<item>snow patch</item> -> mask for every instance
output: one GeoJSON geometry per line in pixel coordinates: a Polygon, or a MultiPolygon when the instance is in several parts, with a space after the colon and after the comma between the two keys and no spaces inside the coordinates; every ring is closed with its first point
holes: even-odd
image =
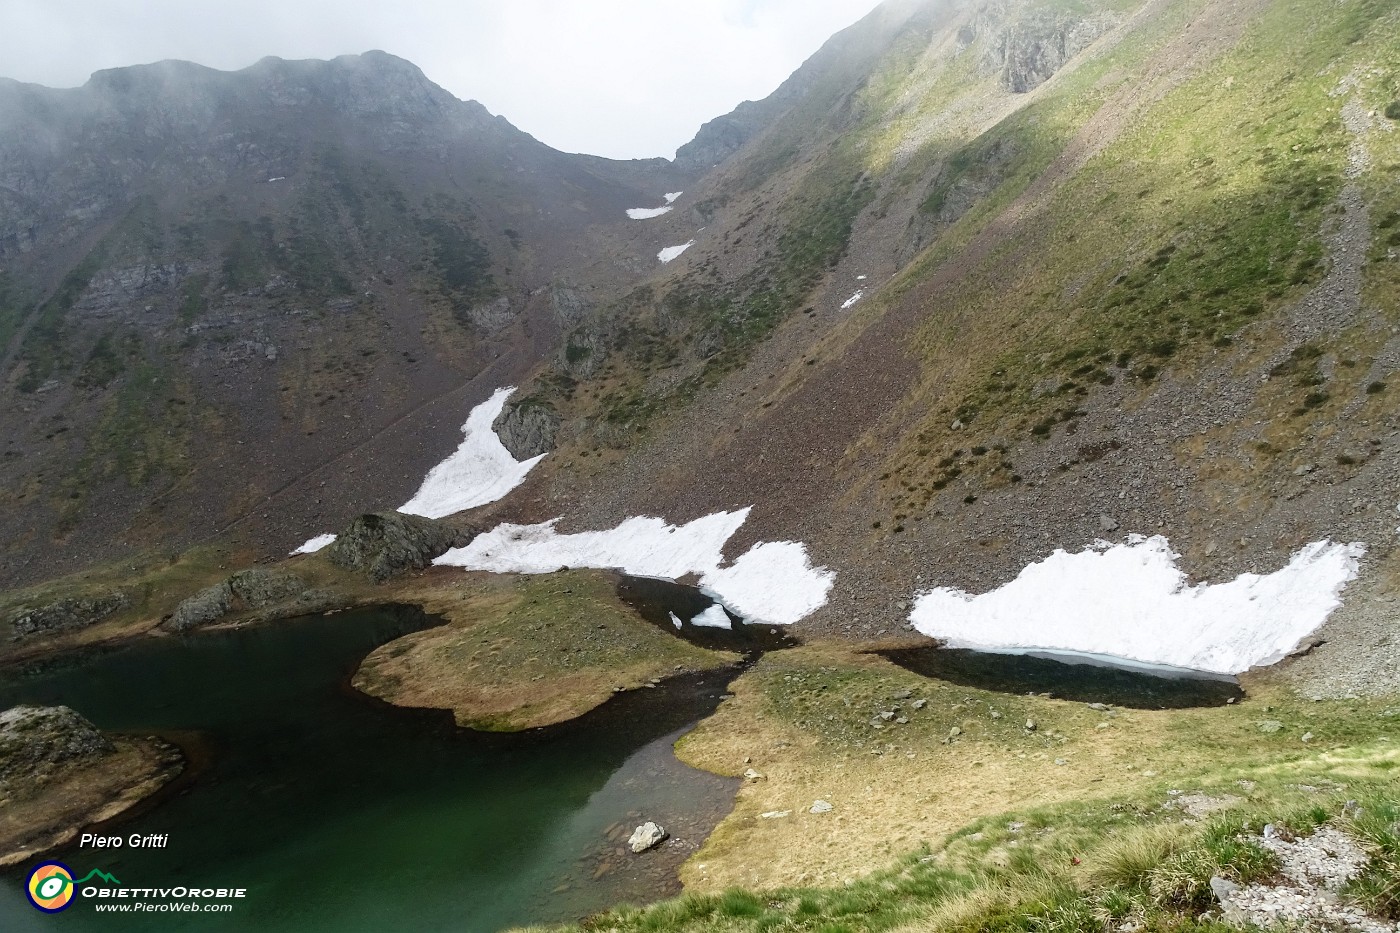
{"type": "Polygon", "coordinates": [[[680,245],[667,247],[660,250],[657,256],[658,260],[663,263],[668,263],[678,257],[688,249],[695,242],[692,240],[680,245]]]}
{"type": "Polygon", "coordinates": [[[1246,573],[1227,583],[1189,586],[1166,537],[1133,535],[1119,545],[1102,542],[1074,555],[1058,549],[1042,561],[1028,565],[1013,581],[980,596],[945,587],[918,595],[909,618],[919,632],[943,640],[949,647],[996,651],[1081,653],[1218,674],[1234,674],[1282,660],[1339,605],[1342,588],[1356,577],[1366,545],[1319,541],[1304,546],[1283,569],[1264,575],[1246,573]]]}
{"type": "Polygon", "coordinates": [[[659,216],[669,212],[674,208],[669,205],[653,208],[633,208],[626,211],[628,217],[635,220],[647,219],[659,216]]]}
{"type": "Polygon", "coordinates": [[[669,612],[668,615],[675,629],[679,630],[682,629],[683,625],[682,621],[676,615],[674,612],[669,612]]]}
{"type": "Polygon", "coordinates": [[[691,619],[691,625],[702,627],[726,629],[732,629],[731,621],[723,606],[717,603],[712,605],[691,619]]]}
{"type": "Polygon", "coordinates": [[[671,204],[685,192],[681,191],[677,191],[675,192],[665,193],[664,198],[667,204],[671,204]]]}
{"type": "Polygon", "coordinates": [[[867,279],[867,275],[859,275],[855,278],[859,281],[863,281],[867,279]]]}
{"type": "Polygon", "coordinates": [[[856,304],[863,296],[863,290],[858,290],[840,306],[842,310],[848,309],[856,304]]]}
{"type": "Polygon", "coordinates": [[[500,441],[492,426],[515,387],[499,388],[487,401],[473,408],[462,428],[464,438],[457,450],[430,471],[415,495],[397,511],[431,518],[438,518],[498,500],[522,482],[533,467],[545,454],[518,462],[500,441]]]}
{"type": "Polygon", "coordinates": [[[722,568],[724,545],[748,517],[749,508],[730,512],[717,512],[676,527],[654,517],[631,517],[613,529],[560,535],[553,529],[558,519],[535,525],[503,524],[477,537],[465,547],[449,550],[434,563],[502,573],[548,573],[567,567],[617,569],[628,574],[674,580],[692,573],[700,576],[700,588],[740,617],[770,624],[792,624],[826,603],[836,573],[810,564],[804,545],[794,542],[758,543],[728,566],[722,568]]]}
{"type": "Polygon", "coordinates": [[[328,546],[335,541],[337,535],[332,533],[324,533],[316,536],[308,540],[296,549],[289,553],[290,555],[309,554],[317,552],[328,546]]]}

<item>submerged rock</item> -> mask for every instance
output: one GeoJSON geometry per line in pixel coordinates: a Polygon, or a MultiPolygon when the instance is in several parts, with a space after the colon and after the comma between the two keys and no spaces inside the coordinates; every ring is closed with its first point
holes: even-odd
{"type": "Polygon", "coordinates": [[[0,712],[0,789],[6,797],[37,789],[67,768],[101,758],[116,751],[113,743],[85,718],[67,706],[43,707],[22,705],[0,712]]]}
{"type": "Polygon", "coordinates": [[[407,570],[427,568],[434,559],[452,548],[466,546],[479,532],[473,528],[463,528],[443,521],[395,512],[362,514],[325,550],[331,562],[342,568],[366,573],[377,584],[407,570]]]}
{"type": "Polygon", "coordinates": [[[32,637],[70,631],[91,626],[129,607],[131,601],[125,592],[116,591],[95,597],[62,599],[42,607],[21,610],[9,619],[13,640],[17,641],[32,637]]]}
{"type": "Polygon", "coordinates": [[[657,846],[668,837],[667,831],[657,823],[649,821],[637,827],[629,838],[627,843],[633,853],[641,853],[657,846]]]}

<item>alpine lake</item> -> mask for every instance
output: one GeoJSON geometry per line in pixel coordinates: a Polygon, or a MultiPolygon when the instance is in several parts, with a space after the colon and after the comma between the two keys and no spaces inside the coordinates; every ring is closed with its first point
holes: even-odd
{"type": "MultiPolygon", "coordinates": [[[[647,901],[679,892],[677,869],[731,807],[737,781],[694,770],[674,758],[673,741],[715,708],[736,668],[673,678],[654,689],[629,691],[570,723],[516,734],[483,733],[456,727],[449,712],[399,709],[357,693],[348,683],[357,665],[375,647],[434,623],[418,610],[396,607],[309,617],[261,626],[139,641],[0,673],[0,709],[19,703],[67,704],[107,731],[166,737],[182,747],[188,760],[185,773],[135,810],[90,831],[104,835],[169,837],[164,848],[68,848],[48,854],[82,876],[97,868],[133,888],[244,888],[228,913],[98,913],[96,898],[76,898],[60,919],[65,929],[82,930],[493,931],[516,925],[574,920],[618,903],[647,901]],[[634,856],[624,840],[644,819],[660,822],[673,837],[657,849],[634,856]]],[[[0,876],[0,930],[52,930],[55,920],[31,908],[23,889],[34,860],[0,876]]]]}

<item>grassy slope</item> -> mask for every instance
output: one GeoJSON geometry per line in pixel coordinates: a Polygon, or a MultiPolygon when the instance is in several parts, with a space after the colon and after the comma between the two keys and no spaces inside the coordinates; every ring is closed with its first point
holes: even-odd
{"type": "Polygon", "coordinates": [[[738,656],[696,647],[647,623],[618,599],[612,579],[604,573],[568,571],[539,577],[474,576],[469,581],[416,599],[428,611],[448,619],[444,626],[409,635],[376,649],[362,664],[353,681],[360,690],[402,706],[452,709],[458,724],[491,731],[513,731],[567,721],[603,703],[619,690],[640,688],[682,670],[702,670],[737,662],[738,656]]]}
{"type": "MultiPolygon", "coordinates": [[[[977,466],[952,451],[984,438],[1048,435],[1075,418],[1081,400],[1101,385],[1126,380],[1147,387],[1166,366],[1188,367],[1210,350],[1229,347],[1240,333],[1302,293],[1324,273],[1319,231],[1341,185],[1348,139],[1338,114],[1346,98],[1327,94],[1353,68],[1392,56],[1389,9],[1379,2],[1329,7],[1286,0],[1264,10],[1235,49],[1157,103],[1126,133],[1057,190],[1046,208],[938,299],[918,337],[929,380],[908,405],[930,412],[890,459],[885,492],[896,518],[927,506],[953,477],[977,466]],[[973,436],[948,432],[954,418],[971,425],[973,436]]],[[[1027,170],[1016,170],[913,264],[885,301],[899,300],[953,256],[1022,189],[1056,147],[1046,139],[1073,130],[1103,93],[1099,78],[1130,63],[1191,4],[1180,4],[1157,23],[968,146],[975,152],[1002,138],[1014,146],[1027,170]]],[[[1308,386],[1298,386],[1291,408],[1313,408],[1326,403],[1308,386]]]]}
{"type": "Polygon", "coordinates": [[[1080,703],[994,693],[920,678],[880,659],[835,646],[813,646],[768,655],[732,687],[735,698],[679,745],[685,760],[729,774],[753,766],[765,776],[742,788],[735,810],[682,872],[691,894],[641,911],[622,908],[588,921],[587,928],[631,930],[1100,930],[1102,918],[1140,916],[1153,929],[1214,929],[1195,916],[1210,904],[1206,883],[1214,872],[1244,880],[1270,869],[1257,850],[1233,841],[1241,827],[1278,819],[1298,828],[1337,816],[1348,797],[1393,811],[1400,749],[1392,740],[1399,710],[1383,702],[1309,703],[1263,683],[1241,704],[1192,710],[1097,712],[1080,703]],[[1167,805],[1172,790],[1201,791],[1234,804],[1216,821],[1185,823],[1182,811],[1167,805]],[[871,715],[896,705],[911,722],[874,729],[871,715]],[[832,813],[808,813],[815,798],[833,803],[832,813]],[[1267,719],[1284,723],[1277,733],[1258,728],[1267,719]],[[761,813],[786,810],[786,817],[764,818],[761,813]]]}

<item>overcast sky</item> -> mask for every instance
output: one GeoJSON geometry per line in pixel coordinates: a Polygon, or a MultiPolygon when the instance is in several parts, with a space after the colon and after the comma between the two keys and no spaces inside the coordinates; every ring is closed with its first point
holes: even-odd
{"type": "Polygon", "coordinates": [[[321,58],[379,48],[415,62],[434,81],[460,97],[475,99],[553,147],[619,158],[669,156],[707,120],[732,109],[739,101],[766,96],[833,33],[851,24],[877,5],[877,0],[377,0],[0,0],[0,76],[58,87],[80,86],[94,70],[172,58],[185,59],[225,70],[246,67],[262,57],[321,58]]]}

